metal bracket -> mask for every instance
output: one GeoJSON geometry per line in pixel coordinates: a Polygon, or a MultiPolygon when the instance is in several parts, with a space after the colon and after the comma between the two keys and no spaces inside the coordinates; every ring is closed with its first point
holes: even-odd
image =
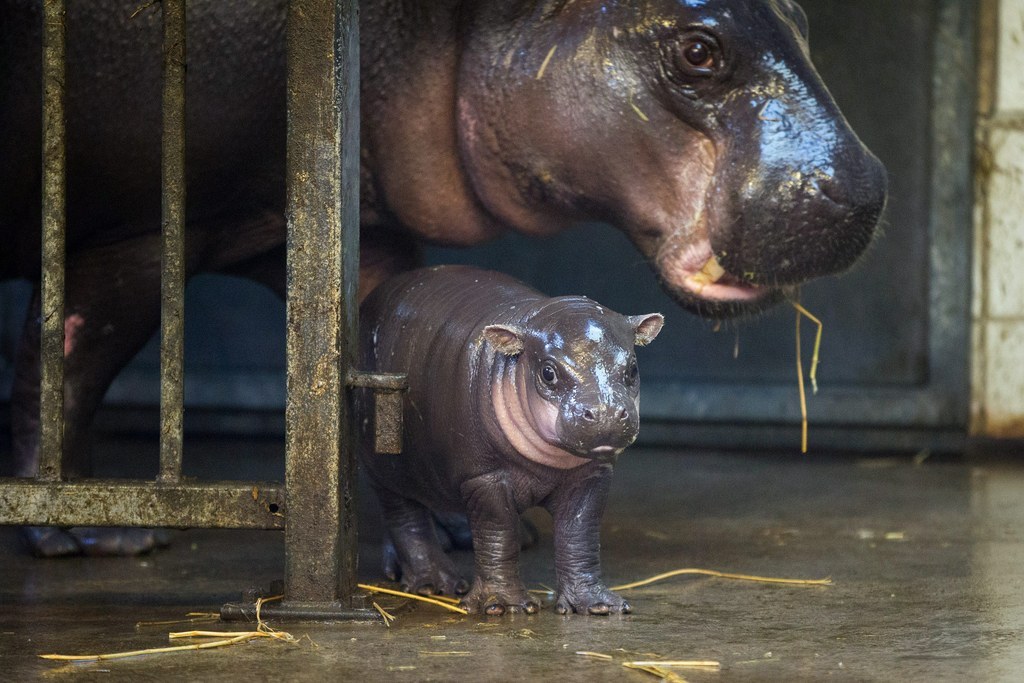
{"type": "Polygon", "coordinates": [[[402,449],[403,419],[403,393],[408,390],[408,382],[405,374],[367,372],[350,370],[347,376],[346,383],[348,387],[369,389],[373,391],[375,400],[374,415],[374,448],[377,453],[386,454],[400,454],[402,449]]]}

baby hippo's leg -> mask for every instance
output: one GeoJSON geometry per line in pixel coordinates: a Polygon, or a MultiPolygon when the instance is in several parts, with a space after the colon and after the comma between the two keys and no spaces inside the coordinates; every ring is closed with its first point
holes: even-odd
{"type": "Polygon", "coordinates": [[[537,613],[539,604],[528,595],[519,574],[520,528],[519,515],[508,487],[500,475],[484,475],[468,482],[462,486],[463,497],[466,502],[474,547],[475,575],[472,587],[460,604],[470,612],[497,616],[507,613],[537,613]]]}
{"type": "Polygon", "coordinates": [[[385,570],[391,579],[400,581],[403,590],[424,595],[435,594],[460,595],[466,593],[469,585],[459,575],[450,557],[443,551],[438,542],[431,513],[422,505],[383,489],[377,489],[389,538],[384,541],[385,570]]]}
{"type": "Polygon", "coordinates": [[[610,465],[586,465],[576,471],[577,476],[569,478],[565,487],[557,491],[549,502],[548,508],[553,517],[554,527],[555,560],[557,581],[556,610],[562,614],[571,612],[601,615],[612,613],[630,613],[631,607],[625,600],[608,589],[601,577],[600,558],[599,528],[610,486],[612,470],[610,465]]]}
{"type": "MultiPolygon", "coordinates": [[[[468,519],[462,514],[434,512],[434,515],[438,530],[438,534],[443,548],[447,551],[453,550],[472,550],[472,537],[468,519]]],[[[524,517],[520,517],[520,529],[521,549],[525,550],[534,546],[538,543],[540,535],[538,530],[534,524],[524,517]]]]}

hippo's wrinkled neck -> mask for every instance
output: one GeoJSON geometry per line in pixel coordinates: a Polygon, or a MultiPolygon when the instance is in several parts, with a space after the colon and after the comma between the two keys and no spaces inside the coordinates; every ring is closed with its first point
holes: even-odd
{"type": "Polygon", "coordinates": [[[499,359],[495,363],[491,393],[493,410],[503,435],[515,450],[525,458],[539,464],[558,469],[571,469],[589,463],[588,459],[579,457],[552,444],[556,437],[557,408],[531,392],[523,363],[512,360],[503,361],[499,359]]]}
{"type": "Polygon", "coordinates": [[[470,246],[495,238],[506,229],[485,209],[476,196],[459,156],[457,102],[458,41],[455,35],[457,0],[432,0],[428,2],[403,2],[387,0],[377,3],[364,3],[363,23],[386,39],[364,43],[363,74],[361,81],[363,140],[363,180],[369,191],[364,194],[363,225],[393,221],[418,236],[439,244],[470,246]]]}

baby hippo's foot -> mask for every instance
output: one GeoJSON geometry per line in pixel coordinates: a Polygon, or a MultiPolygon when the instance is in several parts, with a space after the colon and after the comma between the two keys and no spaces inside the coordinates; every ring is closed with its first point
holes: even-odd
{"type": "Polygon", "coordinates": [[[567,614],[571,612],[594,615],[607,615],[613,613],[627,614],[631,612],[631,606],[625,600],[599,582],[598,584],[577,584],[560,586],[556,601],[556,611],[560,614],[567,614]]]}
{"type": "Polygon", "coordinates": [[[384,570],[388,579],[399,582],[403,591],[424,595],[438,594],[455,596],[465,594],[469,588],[468,582],[460,576],[454,565],[448,557],[440,551],[426,554],[430,556],[410,557],[407,562],[402,562],[394,546],[389,539],[384,542],[384,570]]]}
{"type": "Polygon", "coordinates": [[[497,582],[484,582],[478,578],[474,582],[473,587],[460,603],[461,607],[472,613],[480,613],[490,616],[498,616],[517,613],[534,614],[539,610],[539,604],[531,598],[521,583],[511,585],[497,582]]]}
{"type": "Polygon", "coordinates": [[[163,529],[133,528],[79,527],[67,529],[53,527],[24,527],[22,532],[24,540],[32,553],[40,557],[57,557],[78,555],[101,556],[131,556],[143,554],[158,548],[165,547],[170,544],[170,532],[163,529]]]}

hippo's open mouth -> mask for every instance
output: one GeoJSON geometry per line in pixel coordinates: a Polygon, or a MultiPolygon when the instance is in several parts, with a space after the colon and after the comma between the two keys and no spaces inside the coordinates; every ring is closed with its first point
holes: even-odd
{"type": "Polygon", "coordinates": [[[665,260],[663,272],[668,280],[685,294],[696,300],[724,304],[749,304],[769,298],[774,290],[767,286],[754,284],[726,271],[719,262],[708,241],[689,248],[676,258],[665,260]]]}

